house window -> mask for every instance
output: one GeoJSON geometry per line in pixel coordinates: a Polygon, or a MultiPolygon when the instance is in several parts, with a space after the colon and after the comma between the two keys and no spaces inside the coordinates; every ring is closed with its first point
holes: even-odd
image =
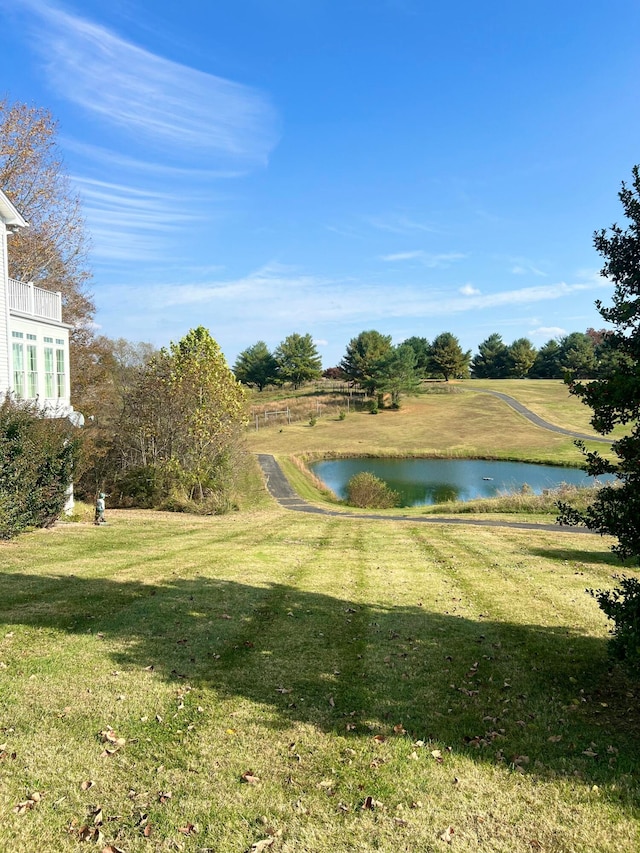
{"type": "MultiPolygon", "coordinates": [[[[25,387],[24,364],[24,351],[22,343],[13,342],[13,389],[17,398],[24,398],[25,387]]],[[[17,337],[16,333],[12,334],[17,337]]]]}
{"type": "Polygon", "coordinates": [[[51,337],[45,336],[44,338],[44,342],[46,343],[53,344],[53,338],[51,337]]]}
{"type": "Polygon", "coordinates": [[[45,347],[44,352],[45,389],[45,397],[50,399],[55,397],[54,386],[54,350],[49,347],[45,347]]]}
{"type": "Polygon", "coordinates": [[[26,334],[27,340],[35,341],[37,340],[37,336],[34,334],[26,334]]]}
{"type": "Polygon", "coordinates": [[[57,397],[61,398],[65,396],[65,369],[64,350],[60,349],[56,349],[56,369],[57,391],[57,397]]]}
{"type": "MultiPolygon", "coordinates": [[[[38,396],[37,356],[36,346],[32,344],[28,344],[26,348],[27,354],[26,362],[27,374],[27,396],[32,399],[38,396]]],[[[33,338],[34,336],[26,336],[33,338]]]]}

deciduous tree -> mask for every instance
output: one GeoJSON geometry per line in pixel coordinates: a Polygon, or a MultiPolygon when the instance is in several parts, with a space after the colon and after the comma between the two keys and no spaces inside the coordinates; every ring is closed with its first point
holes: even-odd
{"type": "Polygon", "coordinates": [[[0,186],[30,225],[11,237],[9,256],[9,275],[14,278],[35,283],[47,289],[61,292],[63,301],[63,320],[71,325],[72,371],[72,398],[78,374],[86,367],[87,350],[92,334],[93,302],[86,289],[90,274],[88,262],[88,242],[79,196],[73,189],[67,175],[57,141],[57,125],[48,110],[4,99],[0,99],[0,186]]]}

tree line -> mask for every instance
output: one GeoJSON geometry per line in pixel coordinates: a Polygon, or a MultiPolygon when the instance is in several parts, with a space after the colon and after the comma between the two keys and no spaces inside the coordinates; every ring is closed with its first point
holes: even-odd
{"type": "Polygon", "coordinates": [[[491,334],[480,345],[475,355],[463,350],[457,337],[449,332],[440,333],[431,343],[427,338],[414,336],[394,346],[391,337],[375,330],[363,331],[348,343],[345,354],[338,365],[322,371],[320,356],[310,334],[295,334],[288,336],[272,353],[263,340],[240,352],[232,370],[240,382],[261,391],[268,386],[290,383],[294,388],[322,377],[357,383],[372,396],[389,394],[393,405],[398,405],[401,395],[415,391],[423,379],[481,378],[486,379],[525,378],[562,379],[568,376],[574,379],[598,378],[611,372],[623,357],[607,330],[588,329],[585,333],[573,332],[559,339],[551,339],[537,350],[528,338],[520,338],[507,345],[498,333],[491,334]]]}

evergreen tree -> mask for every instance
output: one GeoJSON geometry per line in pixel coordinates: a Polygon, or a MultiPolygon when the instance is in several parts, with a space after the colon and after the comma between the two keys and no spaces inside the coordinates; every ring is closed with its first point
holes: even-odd
{"type": "Polygon", "coordinates": [[[526,338],[519,338],[512,343],[508,348],[508,376],[514,378],[526,378],[535,362],[537,353],[531,342],[526,338]]]}
{"type": "Polygon", "coordinates": [[[320,378],[322,371],[321,358],[310,334],[302,335],[295,333],[285,339],[273,353],[278,366],[278,379],[283,382],[290,382],[295,389],[304,383],[320,378]]]}
{"type": "Polygon", "coordinates": [[[479,345],[478,352],[473,358],[471,364],[471,373],[474,378],[483,378],[496,379],[505,378],[508,374],[508,348],[504,343],[500,334],[494,333],[479,345]]]}
{"type": "Polygon", "coordinates": [[[358,383],[371,394],[375,395],[382,381],[380,373],[382,367],[393,352],[392,339],[390,335],[384,335],[374,330],[362,331],[358,336],[352,338],[347,346],[346,354],[339,365],[349,379],[358,383]]]}
{"type": "Polygon", "coordinates": [[[551,339],[541,347],[537,354],[533,365],[528,375],[532,378],[549,379],[561,379],[563,376],[563,371],[560,362],[562,351],[560,344],[555,339],[551,339]]]}
{"type": "Polygon", "coordinates": [[[611,461],[596,452],[586,452],[587,471],[591,474],[613,473],[618,481],[600,488],[593,503],[583,513],[561,503],[560,522],[570,524],[582,524],[597,532],[614,536],[618,540],[613,549],[621,558],[640,557],[640,168],[634,166],[632,186],[623,183],[619,195],[628,224],[626,230],[618,225],[594,233],[594,245],[605,261],[601,274],[614,283],[613,304],[606,308],[599,300],[596,305],[601,315],[614,329],[607,334],[608,346],[623,357],[612,363],[611,371],[603,377],[587,383],[572,381],[569,390],[594,410],[591,423],[598,432],[607,435],[618,425],[628,425],[627,434],[611,444],[618,461],[611,461]]]}
{"type": "Polygon", "coordinates": [[[236,377],[242,384],[255,387],[261,392],[266,386],[275,382],[278,376],[278,363],[275,357],[268,349],[265,341],[258,341],[257,343],[241,352],[238,356],[234,365],[233,370],[236,377]]]}
{"type": "Polygon", "coordinates": [[[432,343],[430,353],[431,371],[436,374],[442,375],[447,382],[451,378],[466,378],[469,374],[469,365],[471,357],[470,351],[463,352],[457,338],[449,332],[444,332],[437,336],[432,343]]]}

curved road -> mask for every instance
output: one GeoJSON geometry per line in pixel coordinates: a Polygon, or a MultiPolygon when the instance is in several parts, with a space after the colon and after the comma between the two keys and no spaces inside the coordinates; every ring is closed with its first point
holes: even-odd
{"type": "Polygon", "coordinates": [[[521,403],[515,399],[503,393],[486,389],[470,389],[466,388],[463,390],[475,393],[481,393],[490,395],[500,399],[535,425],[547,430],[579,439],[611,444],[611,439],[600,436],[589,435],[566,429],[555,425],[543,419],[527,408],[521,403]]]}
{"type": "MultiPolygon", "coordinates": [[[[539,524],[523,522],[469,519],[463,516],[445,517],[396,515],[392,516],[369,513],[351,513],[314,506],[301,498],[294,490],[274,457],[269,454],[258,454],[257,458],[264,475],[267,488],[272,497],[282,506],[293,511],[326,516],[380,520],[406,521],[419,523],[472,525],[486,527],[506,527],[519,529],[538,530],[579,534],[595,535],[592,531],[579,527],[562,526],[555,524],[539,524]]],[[[558,433],[585,440],[611,443],[609,439],[587,435],[559,427],[544,420],[513,398],[500,392],[482,389],[474,389],[474,393],[484,393],[497,397],[537,426],[558,433]]]]}

